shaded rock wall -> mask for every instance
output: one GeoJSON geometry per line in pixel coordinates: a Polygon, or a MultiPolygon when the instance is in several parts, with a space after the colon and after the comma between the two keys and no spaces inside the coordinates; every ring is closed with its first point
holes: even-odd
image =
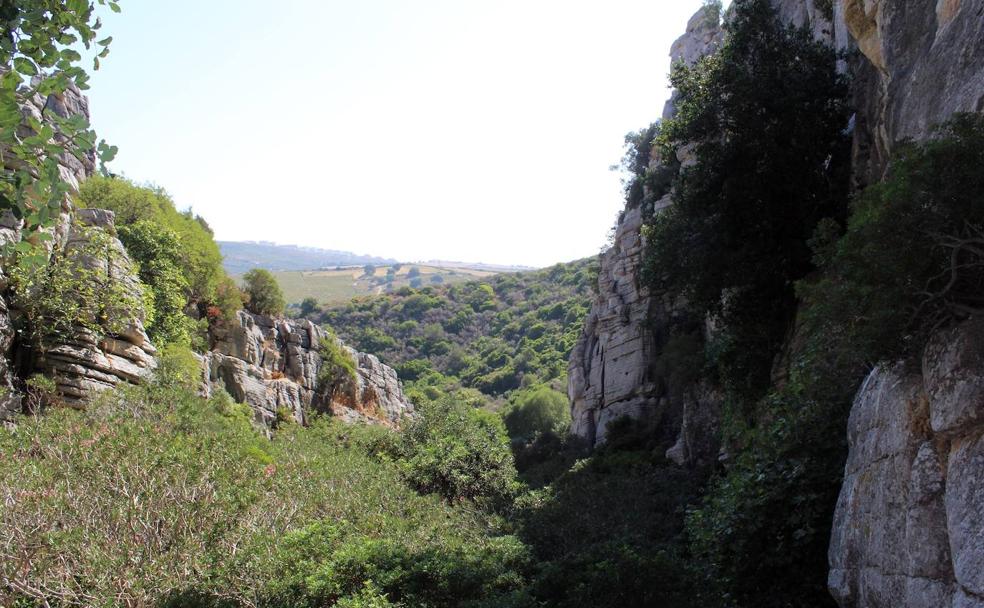
{"type": "Polygon", "coordinates": [[[923,139],[931,133],[934,126],[956,112],[984,111],[984,0],[839,0],[835,3],[837,46],[846,49],[858,48],[864,58],[855,67],[858,120],[855,171],[868,181],[875,181],[883,175],[894,144],[903,138],[923,139]]]}
{"type": "Polygon", "coordinates": [[[359,352],[342,345],[356,363],[356,380],[340,377],[324,386],[318,387],[318,375],[323,363],[317,348],[326,335],[320,327],[306,320],[276,319],[240,310],[237,325],[213,332],[213,350],[204,357],[208,387],[224,387],[237,401],[249,404],[255,411],[257,420],[268,425],[273,424],[278,416],[287,414],[299,423],[304,423],[312,410],[325,412],[349,422],[364,421],[397,426],[403,418],[413,414],[413,407],[403,394],[402,385],[393,369],[381,363],[375,356],[359,352]]]}
{"type": "Polygon", "coordinates": [[[984,607],[984,384],[984,323],[976,320],[936,336],[925,350],[920,369],[907,369],[905,364],[885,365],[872,371],[855,399],[848,428],[850,451],[831,536],[829,588],[842,608],[936,607],[984,607]]]}
{"type": "MultiPolygon", "coordinates": [[[[699,403],[714,409],[714,400],[707,390],[694,389],[682,404],[670,399],[668,387],[655,369],[655,363],[665,339],[665,326],[673,312],[672,304],[649,292],[642,279],[644,241],[641,230],[645,217],[641,205],[625,208],[620,217],[612,247],[601,255],[597,294],[569,362],[568,392],[571,403],[572,433],[586,439],[593,445],[604,442],[608,423],[623,416],[656,420],[664,418],[676,428],[663,430],[673,434],[682,426],[686,426],[670,455],[681,462],[689,462],[708,449],[697,438],[708,433],[697,424],[713,424],[717,417],[694,409],[699,403]]],[[[671,60],[691,64],[718,46],[724,35],[717,21],[701,9],[689,21],[686,33],[672,45],[671,60]]],[[[655,204],[655,213],[673,203],[670,197],[665,197],[655,204]]],[[[672,97],[664,109],[664,118],[673,116],[674,106],[672,97]]]]}

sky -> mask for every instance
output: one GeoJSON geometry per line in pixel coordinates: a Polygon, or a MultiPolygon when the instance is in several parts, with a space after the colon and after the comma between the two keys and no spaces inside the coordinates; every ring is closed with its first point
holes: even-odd
{"type": "Polygon", "coordinates": [[[259,240],[341,250],[413,261],[434,259],[539,266],[598,254],[623,203],[619,173],[609,169],[621,159],[624,135],[657,120],[668,95],[669,50],[702,0],[230,0],[122,0],[122,14],[105,14],[103,33],[113,35],[111,53],[90,83],[92,122],[100,136],[121,149],[110,170],[134,180],[164,186],[181,209],[190,207],[208,221],[219,240],[259,240]]]}

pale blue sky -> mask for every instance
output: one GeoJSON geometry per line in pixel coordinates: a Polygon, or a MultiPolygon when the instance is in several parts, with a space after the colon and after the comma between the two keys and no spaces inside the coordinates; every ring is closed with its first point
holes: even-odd
{"type": "Polygon", "coordinates": [[[91,82],[92,120],[100,135],[121,148],[112,169],[139,181],[153,181],[171,192],[180,208],[190,206],[206,218],[222,240],[261,240],[355,251],[405,260],[446,259],[541,266],[597,254],[622,204],[619,176],[607,168],[620,159],[623,135],[658,118],[667,95],[668,51],[701,0],[455,0],[281,0],[123,0],[123,14],[105,16],[105,32],[114,36],[111,54],[91,82]]]}

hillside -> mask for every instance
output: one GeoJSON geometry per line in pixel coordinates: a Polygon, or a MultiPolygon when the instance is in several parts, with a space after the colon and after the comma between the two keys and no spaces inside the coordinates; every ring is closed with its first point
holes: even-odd
{"type": "Polygon", "coordinates": [[[317,270],[287,271],[272,271],[283,291],[289,304],[297,304],[308,298],[313,298],[319,302],[333,304],[347,301],[353,297],[380,294],[394,291],[407,286],[416,288],[457,283],[492,276],[497,272],[465,267],[446,267],[421,264],[393,264],[379,265],[372,264],[361,266],[339,266],[317,270]]]}
{"type": "Polygon", "coordinates": [[[567,361],[588,308],[595,260],[582,260],[537,271],[495,275],[454,285],[429,286],[418,289],[406,287],[375,297],[361,297],[344,304],[328,305],[310,317],[330,326],[345,340],[363,350],[375,353],[386,363],[395,367],[410,386],[448,387],[456,385],[477,390],[487,398],[501,398],[519,387],[549,384],[561,389],[566,380],[567,361]]]}
{"type": "Polygon", "coordinates": [[[253,268],[263,268],[273,271],[293,271],[312,270],[342,266],[361,266],[367,264],[394,264],[396,260],[367,255],[361,255],[350,252],[262,242],[248,242],[218,241],[225,269],[230,275],[240,275],[253,268]]]}

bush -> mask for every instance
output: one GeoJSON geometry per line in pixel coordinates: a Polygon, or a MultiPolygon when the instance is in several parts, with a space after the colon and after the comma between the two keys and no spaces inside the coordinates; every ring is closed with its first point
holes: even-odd
{"type": "Polygon", "coordinates": [[[340,383],[354,383],[357,378],[357,365],[352,355],[345,348],[332,331],[328,328],[327,336],[323,337],[320,342],[318,352],[322,360],[322,364],[317,374],[317,390],[321,393],[331,392],[340,383]]]}
{"type": "Polygon", "coordinates": [[[0,513],[0,606],[96,605],[300,608],[330,605],[455,607],[485,601],[494,606],[509,605],[499,599],[517,592],[528,568],[528,551],[515,537],[505,536],[474,510],[455,508],[436,497],[421,496],[402,483],[400,469],[379,450],[394,440],[388,431],[315,419],[310,426],[284,425],[270,442],[251,425],[251,409],[236,403],[222,390],[206,403],[188,386],[187,351],[167,355],[155,381],[106,394],[86,411],[58,409],[43,417],[21,417],[15,430],[0,427],[0,494],[6,498],[0,513]]]}
{"type": "Polygon", "coordinates": [[[814,237],[816,260],[824,272],[822,280],[800,284],[800,294],[810,305],[805,320],[812,334],[836,336],[840,349],[850,348],[854,359],[870,362],[919,353],[929,333],[940,327],[984,312],[979,295],[984,289],[984,212],[980,202],[984,179],[980,168],[984,162],[984,116],[959,114],[939,129],[932,140],[919,145],[910,143],[899,146],[886,180],[865,190],[855,201],[845,234],[838,238],[841,229],[833,220],[823,224],[814,237]]]}
{"type": "Polygon", "coordinates": [[[405,431],[400,453],[400,465],[408,481],[422,492],[434,492],[451,502],[473,499],[487,499],[493,502],[501,502],[513,493],[516,473],[504,427],[499,417],[489,412],[468,407],[450,400],[423,404],[418,408],[418,416],[405,431]]]}
{"type": "Polygon", "coordinates": [[[138,284],[123,284],[112,272],[136,273],[109,235],[96,228],[78,228],[86,236],[64,250],[56,250],[47,262],[39,263],[29,257],[18,257],[9,269],[14,306],[23,313],[22,321],[27,328],[21,328],[31,345],[42,350],[54,343],[71,335],[80,327],[94,332],[99,336],[122,333],[135,319],[147,319],[154,309],[145,305],[147,298],[142,286],[138,284]]]}
{"type": "Polygon", "coordinates": [[[514,439],[528,440],[545,433],[565,434],[570,423],[570,414],[568,398],[565,394],[546,386],[542,386],[526,390],[516,398],[516,402],[503,416],[510,437],[514,439]]]}
{"type": "Polygon", "coordinates": [[[182,247],[178,235],[168,228],[147,220],[142,220],[118,227],[118,235],[129,255],[139,265],[139,279],[151,290],[153,306],[152,322],[147,324],[148,334],[159,347],[172,343],[190,344],[195,329],[193,320],[184,313],[190,294],[190,285],[182,269],[182,247]]]}
{"type": "Polygon", "coordinates": [[[243,285],[242,290],[245,296],[247,309],[256,314],[274,316],[283,314],[286,304],[284,296],[273,274],[264,269],[252,269],[243,275],[243,285]]]}

